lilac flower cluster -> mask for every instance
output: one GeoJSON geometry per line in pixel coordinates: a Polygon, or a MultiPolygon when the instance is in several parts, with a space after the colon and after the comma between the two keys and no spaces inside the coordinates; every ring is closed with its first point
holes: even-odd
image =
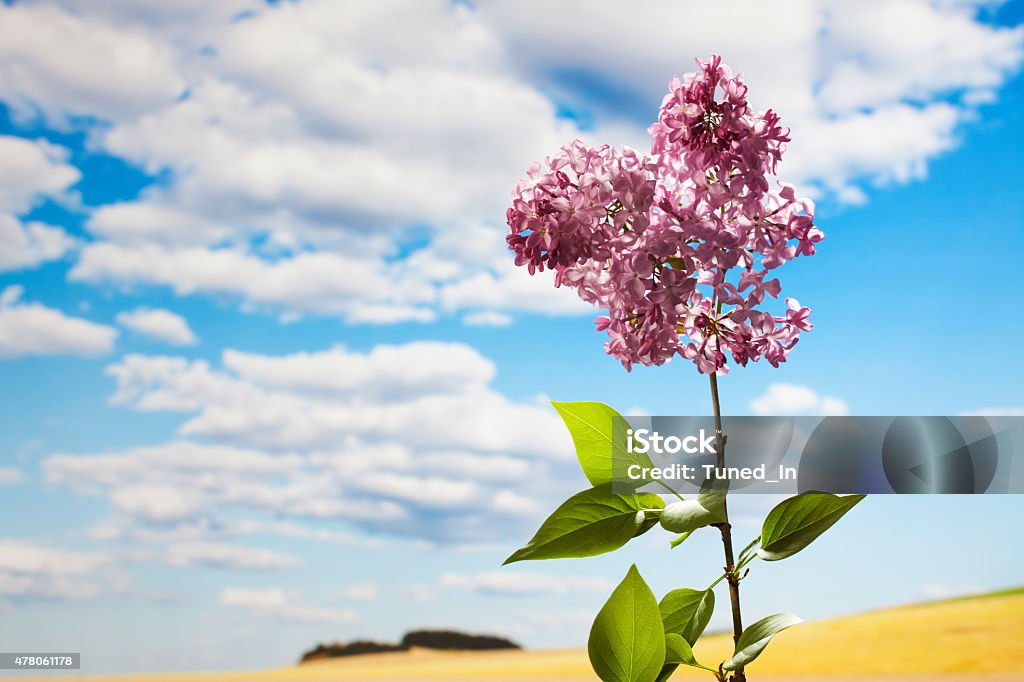
{"type": "Polygon", "coordinates": [[[798,341],[800,331],[810,330],[809,309],[788,297],[786,313],[778,316],[758,309],[767,297],[778,298],[782,285],[770,272],[798,255],[813,255],[824,234],[813,225],[814,204],[796,197],[792,186],[779,182],[779,191],[771,191],[769,182],[790,138],[774,112],[753,113],[746,103],[747,86],[714,56],[699,71],[671,81],[656,122],[650,126],[651,157],[606,145],[593,148],[576,139],[541,164],[535,163],[514,189],[512,205],[507,212],[509,247],[532,274],[549,269],[555,272],[555,286],[572,286],[582,299],[609,311],[596,320],[598,330],[608,333],[607,352],[630,369],[632,364],[661,365],[677,354],[693,361],[701,373],[727,373],[727,352],[741,365],[764,358],[777,367],[798,341]]]}

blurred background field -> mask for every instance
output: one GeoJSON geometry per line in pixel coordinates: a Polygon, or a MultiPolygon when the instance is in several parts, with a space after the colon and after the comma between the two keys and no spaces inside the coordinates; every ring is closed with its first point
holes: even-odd
{"type": "MultiPolygon", "coordinates": [[[[751,669],[753,679],[792,680],[804,679],[916,681],[939,680],[950,682],[1024,680],[1024,588],[983,595],[901,607],[804,624],[780,634],[751,669]]],[[[300,682],[304,680],[373,680],[383,682],[416,682],[422,680],[594,680],[585,650],[559,650],[472,652],[447,652],[420,650],[400,653],[375,654],[315,662],[294,667],[262,671],[174,674],[147,674],[81,679],[127,682],[300,682]]],[[[732,643],[726,633],[706,636],[695,649],[700,662],[713,665],[728,655],[732,643]]],[[[711,679],[708,674],[695,670],[680,670],[672,679],[711,679]]]]}

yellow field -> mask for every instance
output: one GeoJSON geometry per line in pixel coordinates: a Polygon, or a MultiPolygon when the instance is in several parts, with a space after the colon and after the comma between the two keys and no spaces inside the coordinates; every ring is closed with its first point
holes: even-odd
{"type": "MultiPolygon", "coordinates": [[[[1024,593],[912,606],[804,624],[781,633],[749,670],[754,680],[807,680],[828,677],[832,682],[871,679],[890,682],[966,682],[977,680],[988,682],[1024,681],[1024,593]]],[[[349,681],[410,682],[445,680],[487,680],[578,681],[594,679],[584,650],[450,653],[418,650],[412,652],[351,657],[274,670],[248,672],[181,674],[144,674],[102,678],[83,678],[100,682],[279,682],[349,681]]],[[[709,665],[728,655],[732,641],[725,635],[714,635],[702,640],[696,649],[698,659],[709,665]]],[[[713,679],[708,673],[682,669],[673,679],[713,679]]]]}

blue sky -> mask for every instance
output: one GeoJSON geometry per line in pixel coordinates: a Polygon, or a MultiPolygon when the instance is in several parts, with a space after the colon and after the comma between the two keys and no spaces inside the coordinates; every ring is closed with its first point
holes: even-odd
{"type": "MultiPolygon", "coordinates": [[[[603,353],[591,311],[545,279],[515,269],[504,246],[504,209],[512,186],[530,164],[572,138],[642,147],[669,77],[692,69],[692,57],[717,52],[747,77],[755,107],[776,109],[794,133],[781,175],[815,198],[826,239],[817,256],[786,265],[783,290],[813,309],[814,326],[780,370],[761,363],[722,378],[726,413],[1021,414],[1023,373],[1014,347],[1023,330],[1017,247],[1024,233],[1018,159],[1024,136],[1024,3],[741,3],[736,7],[647,2],[625,18],[615,3],[442,2],[341,3],[153,2],[6,3],[0,7],[0,485],[0,639],[8,650],[83,651],[83,667],[94,672],[284,666],[318,641],[364,637],[394,639],[413,626],[445,626],[507,634],[531,646],[579,646],[612,585],[635,560],[656,591],[710,583],[721,560],[710,533],[673,552],[653,533],[602,559],[497,567],[561,499],[584,487],[565,433],[546,400],[603,400],[624,411],[691,414],[709,410],[706,381],[686,362],[626,373],[603,353]]],[[[779,565],[757,565],[744,588],[748,614],[790,610],[811,618],[1022,583],[1021,497],[871,497],[807,553],[779,565]]],[[[739,537],[752,536],[774,500],[748,497],[732,506],[739,537]]]]}

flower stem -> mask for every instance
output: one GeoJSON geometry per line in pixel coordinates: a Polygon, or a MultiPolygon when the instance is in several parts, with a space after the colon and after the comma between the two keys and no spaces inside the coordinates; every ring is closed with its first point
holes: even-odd
{"type": "MultiPolygon", "coordinates": [[[[725,572],[729,587],[732,616],[734,642],[738,641],[743,630],[740,606],[739,584],[740,578],[736,569],[732,543],[731,526],[728,521],[728,514],[725,500],[723,502],[726,522],[719,524],[723,545],[726,565],[725,572]]],[[[717,377],[715,373],[710,373],[710,380],[716,435],[716,467],[724,476],[725,460],[724,452],[726,441],[726,437],[722,430],[721,412],[718,388],[717,377]]],[[[741,667],[735,671],[731,679],[735,682],[746,682],[746,677],[741,667]]]]}

